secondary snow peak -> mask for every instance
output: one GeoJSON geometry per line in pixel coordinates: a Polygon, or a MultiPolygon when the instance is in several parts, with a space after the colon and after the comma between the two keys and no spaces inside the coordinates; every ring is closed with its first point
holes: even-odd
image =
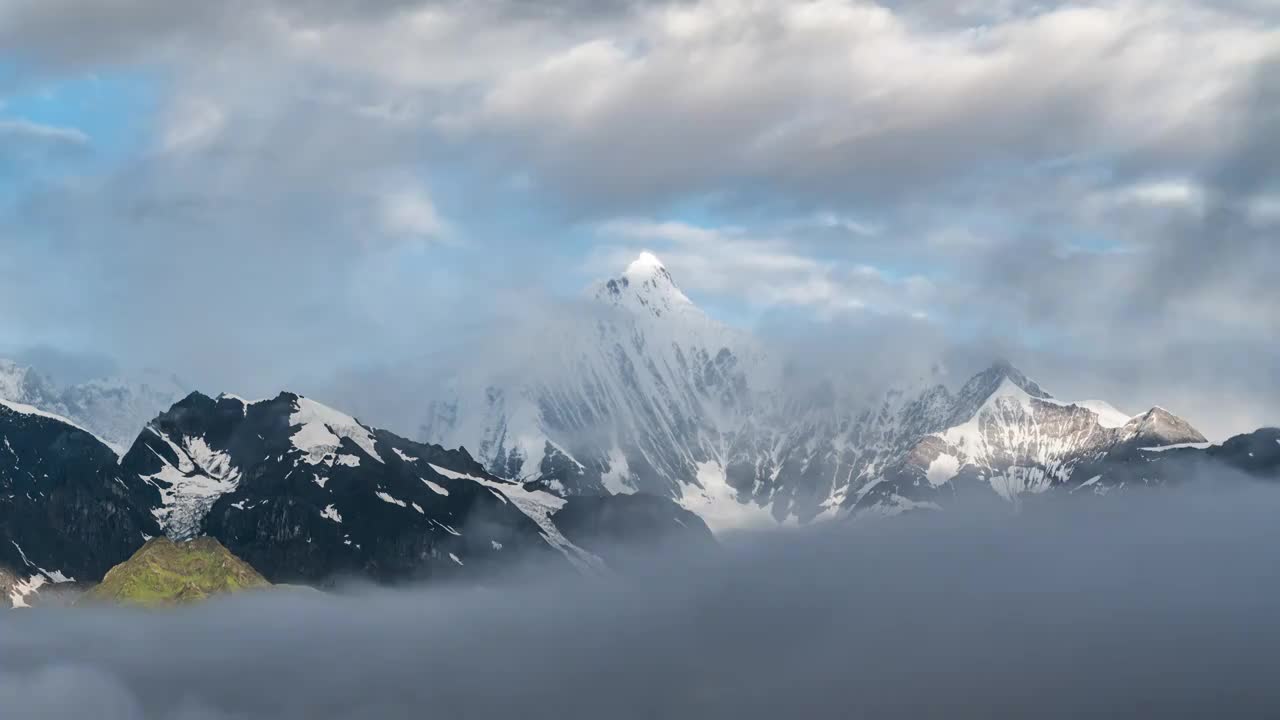
{"type": "Polygon", "coordinates": [[[1143,413],[1134,417],[1122,427],[1134,438],[1145,438],[1147,443],[1153,445],[1169,445],[1183,443],[1199,443],[1207,441],[1203,435],[1183,419],[1171,413],[1159,405],[1143,413]]]}

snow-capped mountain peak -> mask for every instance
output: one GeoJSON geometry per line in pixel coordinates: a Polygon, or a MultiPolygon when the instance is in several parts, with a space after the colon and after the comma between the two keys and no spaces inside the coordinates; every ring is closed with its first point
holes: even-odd
{"type": "Polygon", "coordinates": [[[421,444],[363,424],[351,415],[287,391],[271,399],[248,404],[233,396],[192,393],[150,422],[122,459],[114,456],[105,445],[66,420],[25,405],[0,399],[0,601],[23,607],[47,586],[100,580],[109,568],[161,533],[177,540],[209,534],[274,581],[315,582],[358,574],[377,580],[416,579],[489,571],[529,560],[567,563],[586,572],[606,568],[610,545],[630,537],[649,542],[677,536],[708,542],[711,534],[697,516],[662,498],[568,498],[490,475],[464,450],[421,444]]]}
{"type": "Polygon", "coordinates": [[[581,315],[561,315],[537,330],[537,339],[557,361],[537,363],[517,373],[463,371],[456,375],[463,380],[435,399],[423,424],[422,438],[428,442],[469,448],[490,472],[503,477],[538,480],[566,495],[624,494],[638,492],[680,498],[686,483],[699,487],[697,467],[709,463],[722,467],[731,450],[727,429],[740,427],[753,404],[751,398],[762,356],[749,336],[715,322],[694,306],[656,256],[644,253],[618,275],[597,285],[581,315]]]}
{"type": "Polygon", "coordinates": [[[1044,493],[1056,487],[1081,486],[1086,480],[1095,491],[1105,492],[1116,483],[1107,479],[1109,469],[1131,457],[1135,448],[1193,442],[1204,439],[1185,421],[1158,407],[1132,419],[1104,401],[1067,402],[1056,399],[1007,363],[998,363],[970,380],[957,396],[947,426],[925,434],[899,462],[890,466],[873,489],[858,498],[859,509],[935,507],[948,495],[985,487],[1014,504],[1026,496],[1044,493]]]}
{"type": "Polygon", "coordinates": [[[628,266],[623,273],[622,277],[632,284],[639,285],[648,284],[655,287],[663,284],[673,286],[675,285],[674,280],[660,259],[651,252],[645,251],[639,254],[628,266]]]}
{"type": "Polygon", "coordinates": [[[336,454],[341,447],[343,438],[351,440],[371,458],[379,462],[385,462],[376,449],[372,432],[356,419],[311,399],[296,396],[293,400],[293,411],[289,418],[290,425],[297,428],[291,438],[294,446],[306,455],[306,462],[315,465],[336,454]]]}
{"type": "Polygon", "coordinates": [[[957,394],[955,412],[952,418],[953,422],[962,422],[971,418],[992,398],[1001,393],[1007,394],[1019,392],[1030,398],[1041,399],[1048,399],[1052,396],[1009,362],[1001,360],[994,363],[989,367],[969,380],[957,394]]]}
{"type": "Polygon", "coordinates": [[[533,481],[565,496],[646,493],[677,499],[715,524],[768,516],[779,522],[800,522],[867,507],[897,511],[944,505],[958,487],[978,487],[1012,501],[1070,483],[1076,470],[1133,447],[1185,442],[1200,436],[1184,421],[1155,411],[1133,418],[1102,401],[1060,401],[1008,361],[997,361],[954,390],[930,378],[894,389],[851,387],[823,377],[795,378],[756,338],[715,322],[688,299],[658,257],[644,252],[619,275],[595,286],[595,298],[607,312],[559,318],[558,334],[542,333],[558,362],[511,376],[470,368],[470,382],[435,400],[422,427],[425,441],[474,449],[478,460],[493,474],[533,481]]]}
{"type": "Polygon", "coordinates": [[[656,317],[675,312],[697,312],[694,304],[680,289],[672,276],[657,256],[647,251],[642,253],[628,265],[621,276],[611,279],[598,286],[596,297],[612,304],[632,310],[641,310],[656,317]]]}
{"type": "Polygon", "coordinates": [[[1119,429],[1128,438],[1145,441],[1156,444],[1201,443],[1206,441],[1203,435],[1186,421],[1160,406],[1156,406],[1146,412],[1132,418],[1119,429]]]}

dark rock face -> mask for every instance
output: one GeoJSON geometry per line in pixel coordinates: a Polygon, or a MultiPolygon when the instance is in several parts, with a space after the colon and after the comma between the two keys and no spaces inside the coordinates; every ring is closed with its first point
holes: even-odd
{"type": "Polygon", "coordinates": [[[166,530],[175,537],[211,535],[274,582],[319,582],[344,574],[389,581],[457,574],[469,565],[488,566],[510,562],[523,553],[552,554],[537,524],[501,493],[502,486],[516,487],[487,473],[464,452],[410,442],[390,433],[364,427],[354,419],[287,392],[271,400],[250,403],[226,396],[214,399],[194,393],[155,420],[123,459],[123,469],[158,485],[163,499],[156,513],[166,520],[166,530]]]}
{"type": "MultiPolygon", "coordinates": [[[[360,466],[336,465],[325,472],[265,472],[259,467],[238,488],[214,503],[203,528],[274,581],[315,582],[339,575],[357,575],[383,581],[428,578],[437,575],[454,575],[469,567],[502,565],[527,554],[551,557],[555,554],[542,539],[538,525],[497,491],[474,481],[450,477],[434,468],[461,467],[499,487],[508,484],[488,475],[463,456],[450,458],[440,449],[379,437],[378,450],[395,447],[411,460],[392,453],[381,463],[362,454],[360,466]]],[[[343,449],[358,454],[360,448],[348,447],[343,449]]]]}
{"type": "MultiPolygon", "coordinates": [[[[212,537],[274,582],[323,583],[349,575],[386,582],[479,575],[532,559],[581,568],[600,567],[603,561],[569,540],[557,526],[556,513],[565,509],[566,500],[534,485],[526,486],[491,475],[465,451],[418,443],[367,426],[333,409],[289,393],[254,403],[228,396],[212,398],[194,392],[151,422],[121,459],[96,438],[63,419],[26,406],[0,403],[0,589],[13,604],[22,604],[43,586],[73,581],[96,582],[153,537],[212,537]]],[[[634,540],[647,533],[688,533],[700,539],[708,532],[697,517],[663,498],[619,499],[567,510],[576,536],[634,540]],[[608,535],[601,523],[616,523],[619,527],[608,535]]]]}
{"type": "Polygon", "coordinates": [[[1206,449],[1205,454],[1214,460],[1251,475],[1268,480],[1280,480],[1280,428],[1264,428],[1249,434],[1234,437],[1220,445],[1206,449]]]}
{"type": "Polygon", "coordinates": [[[612,565],[625,561],[626,554],[639,550],[650,550],[658,546],[671,545],[694,549],[716,546],[716,539],[701,518],[664,498],[642,494],[606,496],[576,496],[568,498],[564,506],[554,516],[555,523],[570,541],[604,559],[612,565]]]}
{"type": "Polygon", "coordinates": [[[1139,448],[1107,458],[1087,470],[1097,480],[1083,488],[1102,494],[1118,489],[1181,485],[1199,482],[1238,482],[1243,479],[1252,479],[1263,482],[1280,482],[1280,429],[1267,428],[1234,437],[1219,445],[1195,444],[1155,450],[1139,448]]]}
{"type": "Polygon", "coordinates": [[[119,468],[115,454],[94,436],[59,419],[37,413],[24,406],[0,403],[0,566],[8,567],[11,574],[22,577],[43,576],[51,583],[65,579],[94,580],[142,546],[146,539],[160,534],[160,528],[149,510],[157,496],[152,488],[119,468]]]}

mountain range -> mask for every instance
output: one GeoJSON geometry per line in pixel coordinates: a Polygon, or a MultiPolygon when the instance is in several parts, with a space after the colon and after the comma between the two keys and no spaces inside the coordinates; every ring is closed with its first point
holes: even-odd
{"type": "Polygon", "coordinates": [[[1101,400],[1060,401],[1007,362],[997,362],[955,390],[928,378],[867,394],[822,378],[797,385],[783,358],[773,356],[761,340],[713,321],[684,294],[658,258],[644,252],[618,276],[590,288],[588,312],[538,329],[540,357],[517,372],[475,364],[459,370],[443,395],[430,403],[418,434],[426,441],[471,448],[490,473],[534,483],[564,496],[644,492],[670,498],[703,516],[713,528],[798,523],[864,512],[891,514],[919,507],[937,508],[966,495],[992,493],[1013,503],[1057,489],[1102,492],[1150,480],[1141,468],[1154,467],[1151,449],[1205,443],[1205,438],[1187,422],[1159,406],[1132,416],[1101,400]]]}
{"type": "Polygon", "coordinates": [[[122,456],[76,422],[28,405],[0,399],[0,595],[15,605],[28,604],[41,590],[66,584],[94,584],[153,538],[212,537],[272,582],[324,585],[347,576],[385,582],[476,577],[529,560],[588,571],[605,568],[611,544],[630,540],[715,542],[699,517],[662,498],[564,498],[491,475],[464,451],[422,444],[367,426],[336,410],[290,392],[253,403],[227,394],[214,399],[194,392],[151,421],[122,456]]]}
{"type": "Polygon", "coordinates": [[[559,317],[538,329],[538,347],[504,367],[478,362],[450,374],[445,392],[420,404],[426,414],[415,441],[369,425],[310,398],[286,392],[261,400],[190,393],[173,402],[178,382],[97,382],[58,389],[35,370],[0,360],[0,597],[21,606],[52,590],[93,584],[153,538],[212,538],[273,583],[329,584],[348,576],[388,582],[478,577],[531,559],[591,573],[625,561],[619,549],[636,542],[714,542],[712,531],[943,509],[973,497],[1015,505],[1060,495],[1094,496],[1218,475],[1280,479],[1280,430],[1268,428],[1212,445],[1189,423],[1159,406],[1132,416],[1101,400],[1060,401],[1008,362],[997,362],[954,389],[932,378],[868,392],[818,377],[797,385],[786,364],[755,337],[713,321],[682,292],[658,258],[644,253],[619,276],[591,288],[587,313],[559,317]]]}

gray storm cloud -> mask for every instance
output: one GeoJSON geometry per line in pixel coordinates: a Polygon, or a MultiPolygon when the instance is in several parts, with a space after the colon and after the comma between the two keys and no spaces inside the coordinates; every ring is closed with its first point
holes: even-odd
{"type": "Polygon", "coordinates": [[[1213,489],[1137,495],[1010,514],[988,508],[840,528],[738,537],[712,555],[690,555],[670,550],[638,560],[625,575],[592,579],[553,575],[468,587],[352,591],[341,595],[298,593],[244,597],[174,611],[40,610],[0,615],[0,704],[7,716],[44,719],[489,718],[713,718],[1261,717],[1280,707],[1270,655],[1280,636],[1273,612],[1280,585],[1272,560],[1280,493],[1230,480],[1213,489]]]}

